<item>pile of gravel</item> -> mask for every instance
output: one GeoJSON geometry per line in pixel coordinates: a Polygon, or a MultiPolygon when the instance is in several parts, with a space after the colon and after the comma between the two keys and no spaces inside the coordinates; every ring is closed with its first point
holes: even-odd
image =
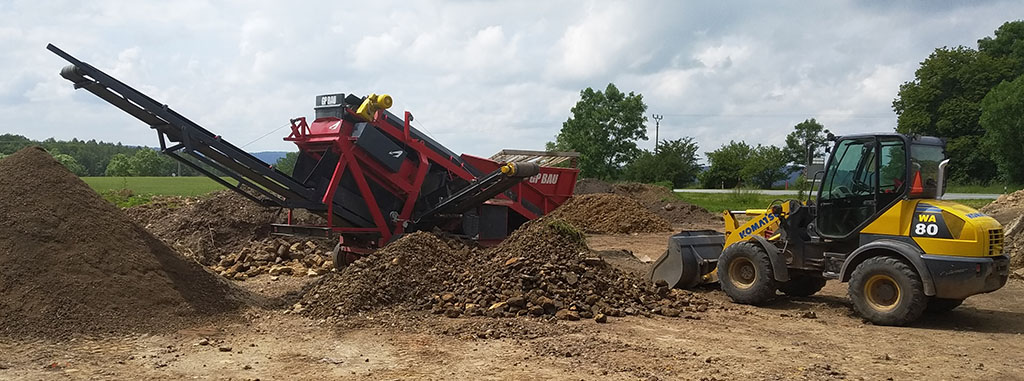
{"type": "Polygon", "coordinates": [[[681,290],[672,290],[664,285],[652,286],[609,265],[588,249],[580,232],[567,222],[548,216],[525,224],[497,247],[485,249],[457,240],[422,232],[407,235],[370,256],[358,261],[339,274],[323,277],[294,308],[315,318],[339,318],[357,313],[383,310],[428,311],[453,317],[466,316],[510,317],[521,316],[551,316],[565,320],[588,318],[603,320],[610,316],[661,314],[667,316],[687,315],[706,310],[708,302],[700,296],[681,290]]]}

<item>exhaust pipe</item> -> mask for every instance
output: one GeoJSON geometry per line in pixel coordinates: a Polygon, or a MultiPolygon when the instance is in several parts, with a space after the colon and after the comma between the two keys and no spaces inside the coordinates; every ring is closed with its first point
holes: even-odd
{"type": "Polygon", "coordinates": [[[936,194],[935,198],[940,201],[944,195],[945,191],[945,174],[946,168],[950,161],[950,159],[945,159],[939,163],[937,177],[936,194]]]}

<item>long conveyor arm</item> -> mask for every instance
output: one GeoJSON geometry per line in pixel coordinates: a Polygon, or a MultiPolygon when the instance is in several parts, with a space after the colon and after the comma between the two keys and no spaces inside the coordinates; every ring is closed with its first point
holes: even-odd
{"type": "Polygon", "coordinates": [[[46,48],[72,64],[62,69],[61,76],[74,83],[75,88],[85,89],[157,130],[163,152],[252,200],[270,206],[324,210],[324,206],[312,189],[308,189],[301,183],[179,114],[170,108],[86,63],[79,60],[49,43],[46,48]],[[183,155],[188,155],[235,180],[237,184],[233,184],[194,162],[186,159],[183,155]],[[168,141],[176,144],[168,146],[168,141]]]}

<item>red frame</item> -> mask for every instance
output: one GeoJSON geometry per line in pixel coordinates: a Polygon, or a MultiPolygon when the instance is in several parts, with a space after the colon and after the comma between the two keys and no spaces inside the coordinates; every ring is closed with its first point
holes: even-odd
{"type": "MultiPolygon", "coordinates": [[[[359,234],[374,233],[379,234],[378,247],[382,246],[404,230],[404,225],[410,219],[431,162],[448,170],[449,176],[471,181],[475,178],[468,169],[455,162],[453,157],[446,157],[429,148],[420,140],[411,137],[411,113],[405,112],[401,132],[388,122],[388,114],[378,110],[369,123],[419,154],[420,161],[405,160],[397,172],[393,172],[373,159],[364,151],[355,147],[355,138],[350,137],[355,124],[347,120],[333,117],[317,118],[310,126],[304,117],[291,120],[291,132],[284,140],[294,142],[301,151],[320,159],[320,153],[329,149],[339,153],[339,160],[334,170],[331,181],[322,201],[327,207],[327,228],[342,235],[343,241],[345,234],[359,234]],[[371,228],[334,226],[333,201],[340,181],[346,170],[351,172],[361,195],[368,204],[375,227],[371,228]],[[405,198],[394,229],[388,229],[387,221],[369,187],[368,177],[391,193],[405,198]]],[[[551,211],[571,197],[578,171],[571,168],[541,167],[541,173],[534,178],[550,179],[552,175],[557,181],[547,184],[529,183],[530,178],[511,188],[520,198],[514,202],[503,195],[499,195],[503,200],[492,200],[487,203],[504,205],[528,219],[534,219],[551,211]],[[540,214],[533,212],[523,204],[523,199],[542,209],[540,214]]],[[[484,173],[492,172],[505,164],[465,154],[460,157],[467,163],[484,173]]],[[[349,252],[364,253],[365,250],[350,248],[349,252]]],[[[353,110],[345,109],[350,116],[358,117],[353,110]]]]}

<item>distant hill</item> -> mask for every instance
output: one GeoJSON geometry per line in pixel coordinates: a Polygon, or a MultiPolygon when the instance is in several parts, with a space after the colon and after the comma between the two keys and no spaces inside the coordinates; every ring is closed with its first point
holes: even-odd
{"type": "Polygon", "coordinates": [[[277,162],[277,160],[285,156],[289,152],[281,151],[265,151],[261,152],[254,152],[250,154],[265,162],[269,164],[273,164],[277,162]]]}

